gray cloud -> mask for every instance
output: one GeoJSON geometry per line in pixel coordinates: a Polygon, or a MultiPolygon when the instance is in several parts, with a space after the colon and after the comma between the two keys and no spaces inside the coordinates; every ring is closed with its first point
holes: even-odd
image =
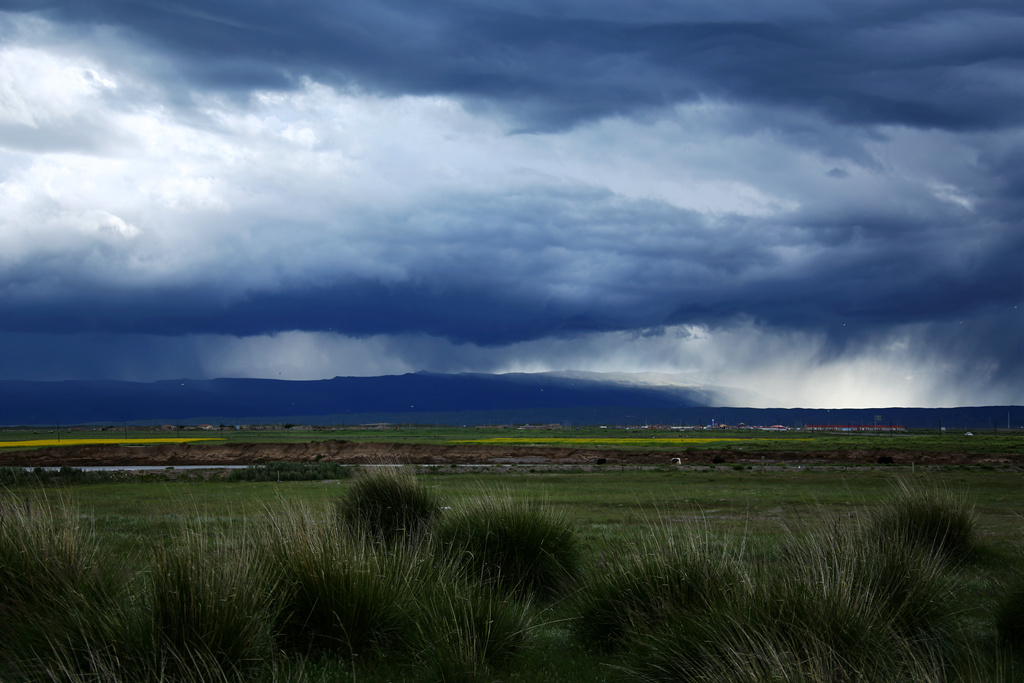
{"type": "Polygon", "coordinates": [[[834,120],[868,124],[895,123],[926,127],[985,128],[1020,123],[1024,99],[1013,78],[1024,52],[1019,39],[1023,18],[1006,3],[917,3],[883,4],[833,3],[824,11],[754,8],[745,3],[724,3],[712,11],[701,4],[681,3],[667,10],[662,3],[635,3],[625,6],[539,8],[531,3],[489,3],[437,2],[427,6],[398,0],[369,4],[328,2],[259,4],[223,0],[212,2],[147,3],[93,2],[7,3],[9,9],[35,12],[68,26],[113,26],[168,57],[187,83],[217,89],[287,88],[304,75],[335,84],[355,83],[373,92],[453,95],[503,103],[535,126],[548,127],[710,97],[786,104],[821,111],[834,120]]]}
{"type": "MultiPolygon", "coordinates": [[[[813,377],[881,362],[925,370],[960,358],[928,384],[936,393],[984,396],[977,377],[989,376],[992,395],[1005,400],[1020,375],[1024,193],[1020,13],[1004,4],[760,6],[590,3],[402,3],[353,4],[123,3],[4,3],[0,80],[0,333],[23,363],[9,363],[0,376],[41,376],[289,373],[293,376],[415,370],[642,369],[630,352],[667,371],[702,363],[725,375],[753,350],[743,335],[785,356],[757,370],[767,379],[803,363],[813,377]],[[714,338],[722,354],[704,349],[714,338]]],[[[806,384],[790,395],[812,397],[806,384]]]]}

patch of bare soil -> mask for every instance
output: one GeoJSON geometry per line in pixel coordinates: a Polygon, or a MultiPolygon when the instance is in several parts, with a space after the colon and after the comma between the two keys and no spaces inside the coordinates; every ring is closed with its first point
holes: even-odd
{"type": "Polygon", "coordinates": [[[796,463],[801,464],[865,464],[878,462],[881,457],[892,458],[893,464],[941,465],[956,464],[989,464],[1024,465],[1024,454],[1004,454],[941,453],[890,449],[746,453],[733,450],[685,450],[677,452],[661,452],[583,449],[560,447],[498,445],[453,445],[326,441],[301,443],[278,443],[162,444],[142,446],[83,445],[10,452],[0,450],[0,466],[45,467],[68,466],[76,467],[111,466],[127,468],[149,466],[211,466],[246,465],[272,461],[308,462],[319,461],[353,464],[377,464],[381,463],[453,465],[467,464],[594,465],[652,465],[669,464],[673,458],[679,458],[682,464],[710,464],[716,456],[729,463],[760,464],[796,463]]]}

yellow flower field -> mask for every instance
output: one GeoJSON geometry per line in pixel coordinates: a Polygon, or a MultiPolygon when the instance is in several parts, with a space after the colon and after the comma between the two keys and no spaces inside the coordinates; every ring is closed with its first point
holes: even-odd
{"type": "Polygon", "coordinates": [[[57,446],[86,445],[113,444],[130,445],[160,443],[180,443],[202,441],[220,441],[224,439],[205,437],[165,437],[163,438],[134,438],[130,439],[118,438],[95,438],[73,439],[63,438],[59,440],[55,439],[47,439],[16,441],[0,441],[0,448],[11,447],[34,447],[57,446]]]}

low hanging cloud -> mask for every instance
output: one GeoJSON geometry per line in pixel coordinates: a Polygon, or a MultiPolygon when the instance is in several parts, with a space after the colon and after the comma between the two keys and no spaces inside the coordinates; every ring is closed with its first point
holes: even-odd
{"type": "Polygon", "coordinates": [[[928,325],[914,325],[892,330],[888,337],[855,344],[836,354],[824,336],[803,331],[768,331],[745,319],[724,327],[680,326],[642,332],[613,332],[526,341],[499,347],[462,344],[424,335],[378,335],[360,338],[317,332],[288,332],[242,338],[220,335],[157,336],[89,334],[61,335],[0,335],[0,341],[10,353],[0,360],[0,374],[9,379],[117,379],[131,381],[202,377],[248,377],[306,380],[337,376],[372,376],[420,371],[449,372],[546,372],[570,369],[586,372],[625,373],[655,383],[713,388],[733,405],[756,407],[826,407],[953,406],[964,404],[1012,404],[1019,389],[1018,377],[1001,369],[991,358],[949,353],[974,348],[977,342],[962,334],[956,349],[935,350],[928,340],[936,334],[928,325]]]}
{"type": "Polygon", "coordinates": [[[743,387],[786,405],[1007,403],[1024,401],[1021,255],[1024,251],[1024,97],[1013,84],[1020,73],[1019,12],[968,5],[936,11],[912,4],[898,10],[839,3],[819,8],[675,7],[640,3],[627,14],[614,4],[560,2],[558,11],[530,2],[441,3],[428,10],[387,2],[358,10],[334,5],[146,4],[53,2],[10,6],[0,20],[9,39],[0,45],[0,342],[17,357],[0,365],[3,377],[276,376],[294,378],[415,371],[594,370],[690,373],[712,383],[743,387]]]}

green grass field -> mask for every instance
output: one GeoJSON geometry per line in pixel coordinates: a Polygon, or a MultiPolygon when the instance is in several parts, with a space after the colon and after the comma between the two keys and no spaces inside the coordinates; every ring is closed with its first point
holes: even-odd
{"type": "MultiPolygon", "coordinates": [[[[811,523],[824,512],[855,515],[881,500],[898,480],[910,476],[905,468],[866,468],[843,470],[792,467],[780,471],[736,470],[726,465],[689,470],[672,468],[577,472],[533,472],[523,467],[482,472],[431,474],[432,468],[417,468],[425,482],[453,505],[482,491],[498,487],[566,512],[585,533],[605,533],[611,528],[642,524],[662,518],[756,532],[773,531],[796,524],[811,523]]],[[[148,539],[156,527],[169,528],[189,515],[226,523],[242,520],[256,512],[301,499],[322,505],[343,495],[350,483],[349,479],[315,482],[226,483],[221,481],[194,483],[164,481],[157,474],[145,483],[118,483],[19,491],[30,498],[68,496],[103,530],[114,520],[123,531],[136,527],[148,539]]],[[[949,468],[917,475],[915,479],[971,493],[983,528],[999,541],[1014,539],[1024,515],[1024,471],[949,468]]]]}
{"type": "MultiPolygon", "coordinates": [[[[993,640],[993,611],[1024,565],[1024,474],[1016,469],[939,468],[911,473],[906,467],[735,469],[729,466],[694,468],[622,468],[575,472],[532,472],[528,467],[488,468],[482,472],[408,467],[450,516],[488,499],[505,495],[571,524],[584,570],[575,598],[487,603],[487,610],[520,610],[504,617],[517,625],[528,611],[529,629],[512,628],[508,659],[471,660],[445,674],[444,663],[461,655],[449,653],[438,661],[420,653],[393,655],[390,646],[370,645],[357,657],[327,651],[278,657],[264,653],[264,663],[244,671],[204,669],[203,677],[179,670],[140,680],[386,681],[385,680],[506,680],[507,681],[679,680],[683,673],[661,675],[640,662],[659,661],[640,639],[607,651],[581,640],[572,626],[580,610],[600,608],[579,603],[578,596],[600,593],[600,576],[637,560],[636,550],[656,538],[706,538],[734,553],[740,577],[774,577],[822,560],[818,546],[805,546],[798,539],[832,538],[836,528],[862,529],[902,485],[956,493],[969,502],[975,516],[978,552],[940,572],[930,565],[912,570],[937,582],[944,606],[955,617],[952,628],[969,645],[938,656],[936,648],[953,637],[922,617],[923,638],[936,645],[907,639],[916,662],[910,668],[869,658],[870,648],[841,654],[865,667],[863,676],[835,679],[827,671],[805,670],[802,663],[777,663],[794,680],[900,680],[910,674],[923,680],[1015,680],[1020,670],[993,640]],[[805,558],[790,568],[791,553],[805,558]],[[941,659],[943,669],[926,674],[941,659]]],[[[323,482],[170,481],[155,475],[126,482],[47,487],[14,486],[1,494],[0,530],[19,515],[35,518],[49,509],[70,507],[75,524],[110,558],[136,578],[150,576],[179,552],[218,557],[256,537],[260,545],[280,536],[255,532],[269,520],[289,519],[298,505],[318,519],[328,519],[334,506],[360,481],[356,475],[323,482]],[[206,540],[181,551],[183,530],[199,531],[206,540]]],[[[11,674],[10,680],[132,680],[122,673],[11,674]]],[[[762,652],[743,664],[745,680],[778,680],[779,671],[759,671],[761,658],[779,657],[779,651],[762,652]]],[[[652,629],[649,643],[699,636],[652,629]]],[[[739,607],[727,601],[721,609],[759,610],[756,592],[739,607]]],[[[828,651],[808,651],[806,660],[832,666],[828,651]]],[[[441,638],[456,647],[468,636],[459,627],[441,638]]],[[[748,636],[723,629],[715,636],[726,640],[748,636]]],[[[698,557],[706,557],[704,540],[693,547],[698,557]]],[[[0,610],[0,631],[12,612],[0,610]]],[[[429,601],[426,610],[451,609],[429,601]]],[[[781,584],[772,589],[788,595],[791,589],[781,584]]],[[[0,550],[0,574],[6,571],[0,550]]]]}

